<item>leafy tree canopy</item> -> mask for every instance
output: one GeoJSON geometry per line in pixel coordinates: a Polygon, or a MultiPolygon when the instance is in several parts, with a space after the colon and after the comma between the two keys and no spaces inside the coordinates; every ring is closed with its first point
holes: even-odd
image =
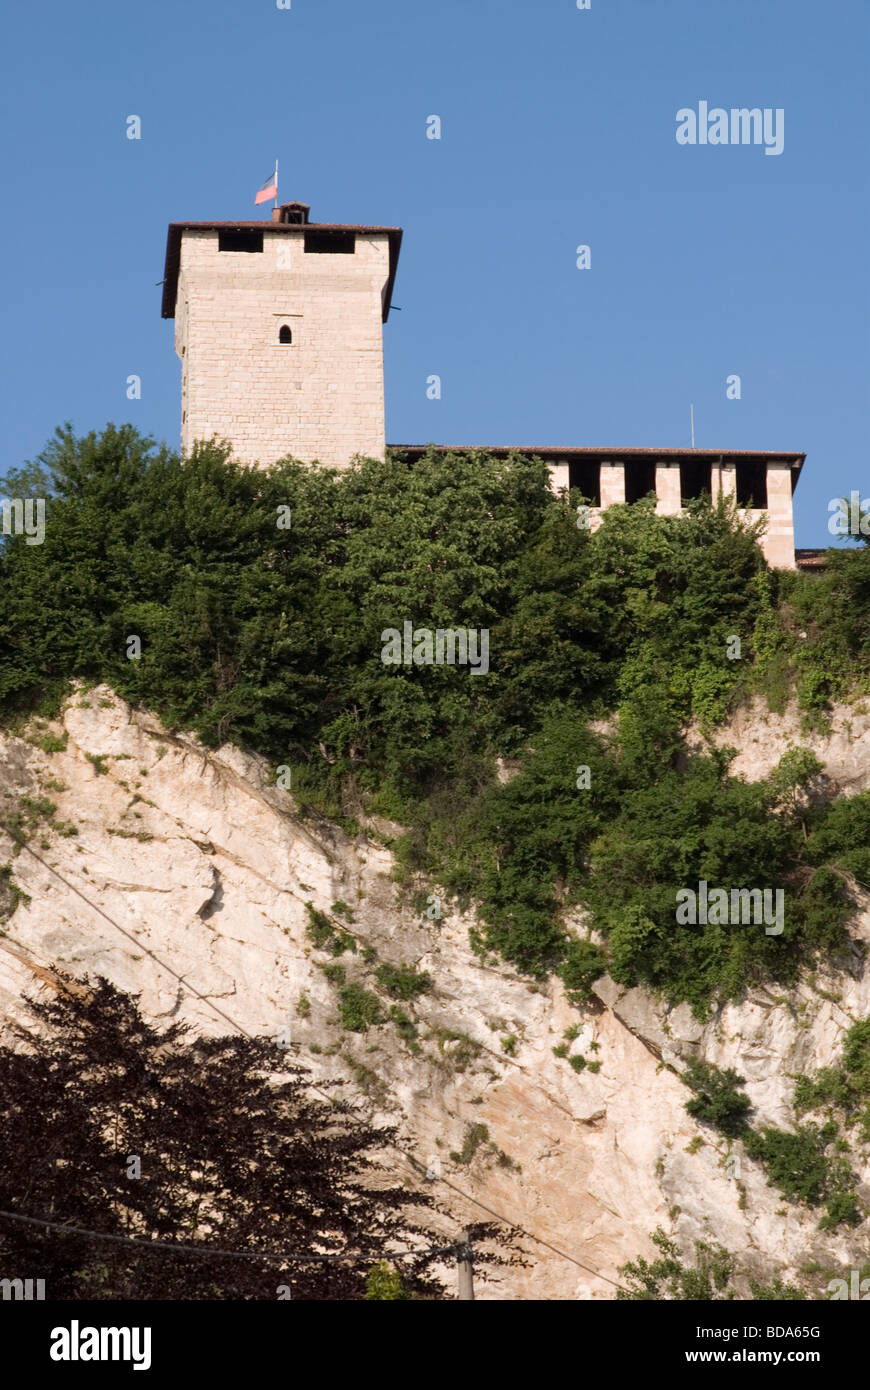
{"type": "Polygon", "coordinates": [[[387,1174],[384,1147],[394,1133],[373,1129],[308,1090],[308,1074],[271,1042],[237,1037],[191,1038],[179,1022],[159,1028],[143,1019],[135,1000],[104,982],[60,994],[49,1004],[31,1004],[34,1024],[14,1047],[0,1047],[0,1209],[107,1235],[204,1246],[210,1254],[175,1252],[70,1234],[0,1218],[0,1256],[4,1270],[44,1278],[50,1299],[276,1299],[282,1286],[294,1300],[442,1297],[444,1288],[430,1276],[435,1254],[390,1261],[392,1251],[450,1244],[431,1230],[432,1198],[409,1190],[387,1174]],[[293,1262],[280,1257],[288,1251],[360,1256],[351,1261],[293,1262]],[[227,1258],[220,1251],[268,1252],[262,1260],[227,1258]]]}
{"type": "Polygon", "coordinates": [[[555,498],[541,460],[431,450],[418,462],[363,460],[341,474],[287,460],[263,471],[237,467],[214,441],[184,461],[123,425],[79,438],[62,428],[37,462],[7,477],[8,490],[39,486],[48,497],[48,528],[42,546],[12,535],[0,549],[0,715],[56,710],[72,678],[107,681],[130,702],[155,709],[171,728],[192,729],[209,745],[231,738],[293,772],[293,794],[303,811],[324,812],[353,831],[363,811],[389,817],[409,827],[396,849],[402,875],[436,877],[456,899],[477,904],[479,950],[496,950],[533,976],[557,969],[578,1000],[605,967],[624,984],[646,983],[703,1014],[756,979],[794,980],[801,963],[842,948],[852,910],[850,875],[870,882],[866,797],[843,803],[819,794],[818,768],[802,749],[789,756],[769,783],[748,784],[730,773],[728,752],[688,752],[683,735],[690,720],[709,731],[741,696],[762,689],[773,703],[796,687],[808,718],[820,719],[830,698],[866,683],[870,647],[870,548],[835,554],[822,577],[772,573],[733,502],[692,501],[682,516],[656,516],[651,501],[608,509],[595,533],[577,527],[572,497],[555,498]],[[772,937],[756,924],[676,924],[676,893],[703,880],[714,886],[785,891],[785,930],[772,937]],[[380,660],[385,630],[413,627],[486,629],[491,653],[487,675],[460,665],[389,665],[380,660]],[[565,931],[570,908],[583,908],[600,944],[565,931]],[[141,660],[128,659],[129,636],[142,640],[141,660]],[[498,759],[512,760],[511,776],[497,776],[498,759]]]}

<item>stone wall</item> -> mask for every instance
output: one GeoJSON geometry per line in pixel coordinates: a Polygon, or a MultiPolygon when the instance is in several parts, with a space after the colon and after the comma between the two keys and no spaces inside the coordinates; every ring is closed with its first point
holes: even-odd
{"type": "Polygon", "coordinates": [[[344,468],[356,453],[383,458],[385,443],[382,326],[382,295],[389,273],[389,246],[386,234],[357,234],[354,254],[305,253],[304,229],[265,228],[262,252],[220,251],[217,230],[185,230],[182,237],[176,320],[175,348],[182,361],[182,450],[189,453],[195,441],[216,435],[229,440],[240,463],[265,465],[289,454],[301,460],[344,468]],[[278,334],[283,325],[290,329],[293,342],[281,345],[278,334]]]}
{"type": "MultiPolygon", "coordinates": [[[[744,508],[741,513],[749,524],[761,519],[766,521],[766,529],[761,539],[761,548],[769,564],[777,568],[795,568],[793,510],[791,469],[787,461],[772,460],[767,465],[767,509],[744,508]]],[[[677,515],[682,511],[679,460],[659,460],[656,465],[656,510],[659,515],[677,515]]],[[[602,512],[606,507],[625,502],[625,464],[619,461],[602,462],[600,476],[601,507],[590,509],[590,529],[596,530],[601,523],[602,512]]],[[[725,462],[722,466],[714,464],[711,469],[711,484],[714,496],[720,492],[732,496],[736,489],[736,475],[734,463],[725,462]]],[[[551,470],[551,486],[557,491],[569,487],[569,467],[567,463],[554,465],[551,470]]]]}

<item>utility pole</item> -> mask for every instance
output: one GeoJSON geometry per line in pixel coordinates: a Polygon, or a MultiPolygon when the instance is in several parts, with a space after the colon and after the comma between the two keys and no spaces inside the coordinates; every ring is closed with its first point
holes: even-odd
{"type": "Polygon", "coordinates": [[[473,1277],[473,1251],[468,1230],[463,1230],[461,1234],[462,1244],[457,1250],[458,1301],[474,1300],[473,1277]]]}
{"type": "Polygon", "coordinates": [[[692,403],[690,406],[690,420],[691,442],[691,446],[694,450],[695,444],[694,417],[694,407],[692,403]]]}

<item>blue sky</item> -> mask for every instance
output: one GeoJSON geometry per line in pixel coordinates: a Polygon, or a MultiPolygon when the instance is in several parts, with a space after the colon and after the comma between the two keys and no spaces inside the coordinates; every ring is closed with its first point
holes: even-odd
{"type": "Polygon", "coordinates": [[[869,494],[868,175],[870,12],[864,0],[731,0],[593,0],[587,12],[569,0],[298,0],[280,11],[275,0],[150,0],[137,5],[98,0],[80,6],[49,0],[7,12],[2,91],[7,213],[2,225],[5,329],[2,342],[3,464],[11,467],[38,453],[57,424],[69,419],[80,432],[122,419],[177,445],[181,374],[173,348],[173,323],[159,318],[166,226],[172,220],[254,217],[253,193],[280,157],[282,198],[310,202],[313,220],[401,225],[406,231],[392,313],[385,331],[388,441],[407,443],[685,445],[693,401],[699,447],[804,450],[809,456],[796,497],[797,545],[829,544],[827,499],[855,488],[869,494]],[[784,151],[773,157],[757,146],[679,146],[675,112],[703,100],[712,106],[784,108],[784,151]],[[436,372],[444,381],[441,401],[426,399],[426,378],[436,372]],[[441,141],[426,140],[426,118],[436,113],[443,122],[441,141]],[[126,377],[141,375],[142,400],[126,400],[126,377]],[[742,400],[726,400],[726,377],[741,375],[742,400]],[[126,117],[141,116],[142,140],[126,139],[126,117]],[[575,267],[579,244],[591,246],[591,270],[575,267]]]}

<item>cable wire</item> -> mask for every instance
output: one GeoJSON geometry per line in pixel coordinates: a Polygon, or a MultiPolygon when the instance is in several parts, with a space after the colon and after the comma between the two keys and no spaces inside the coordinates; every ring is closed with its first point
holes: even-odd
{"type": "MultiPolygon", "coordinates": [[[[128,931],[41,857],[26,840],[0,820],[0,828],[15,842],[94,911],[177,980],[181,985],[250,1041],[264,1041],[249,1032],[215,1003],[210,997],[201,993],[173,968],[137,937],[128,931]]],[[[417,1173],[432,1181],[437,1181],[505,1226],[597,1278],[617,1288],[625,1288],[616,1281],[590,1267],[580,1260],[526,1229],[481,1201],[440,1174],[430,1178],[430,1170],[394,1141],[388,1141],[386,1146],[410,1163],[417,1173]]],[[[334,1098],[311,1079],[306,1084],[329,1103],[334,1105],[334,1098]]],[[[173,1249],[181,1248],[172,1244],[173,1249]]]]}
{"type": "Polygon", "coordinates": [[[283,1262],[326,1262],[369,1263],[374,1259],[386,1256],[390,1261],[456,1251],[463,1244],[457,1241],[450,1245],[428,1247],[418,1250],[376,1252],[367,1255],[361,1252],[344,1254],[281,1252],[262,1252],[227,1250],[217,1247],[128,1236],[115,1233],[100,1232],[12,1212],[0,1210],[0,1218],[58,1231],[64,1234],[135,1246],[140,1248],[189,1253],[211,1257],[261,1260],[283,1262]]]}

